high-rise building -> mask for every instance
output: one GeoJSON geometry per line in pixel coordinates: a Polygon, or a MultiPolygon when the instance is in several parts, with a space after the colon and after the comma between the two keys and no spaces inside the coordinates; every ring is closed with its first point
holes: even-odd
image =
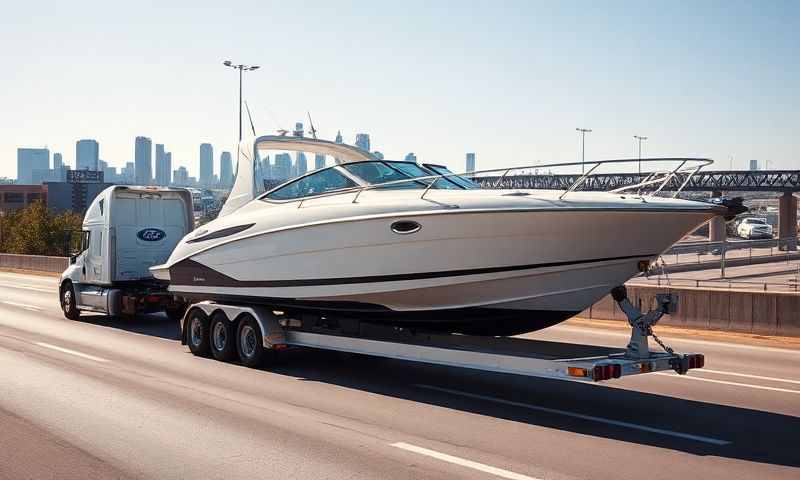
{"type": "Polygon", "coordinates": [[[752,159],[749,162],[749,170],[752,171],[757,171],[758,169],[758,160],[752,159]]]}
{"type": "Polygon", "coordinates": [[[316,155],[315,153],[315,169],[320,169],[325,167],[325,156],[326,155],[317,153],[316,155]]]}
{"type": "Polygon", "coordinates": [[[289,153],[280,153],[275,155],[275,164],[272,170],[273,176],[272,178],[277,179],[284,179],[289,178],[292,174],[292,164],[291,157],[289,153]]]}
{"type": "Polygon", "coordinates": [[[303,123],[301,122],[296,122],[295,126],[295,130],[293,132],[293,136],[298,137],[303,137],[304,135],[303,123]]]}
{"type": "Polygon", "coordinates": [[[95,171],[99,170],[99,145],[97,141],[93,139],[83,139],[76,142],[76,170],[91,170],[95,171]]]}
{"type": "Polygon", "coordinates": [[[220,181],[223,187],[230,188],[233,184],[233,171],[231,153],[226,151],[223,151],[220,156],[220,181]]]}
{"type": "Polygon", "coordinates": [[[303,175],[308,172],[307,158],[304,152],[296,152],[295,172],[295,176],[303,175]]]}
{"type": "Polygon", "coordinates": [[[50,154],[49,149],[45,148],[17,148],[17,184],[33,184],[33,174],[34,170],[49,170],[50,154]]]}
{"type": "Polygon", "coordinates": [[[147,185],[151,184],[153,180],[152,175],[152,143],[150,138],[142,136],[138,136],[135,140],[135,183],[139,185],[147,185]]]}
{"type": "Polygon", "coordinates": [[[417,162],[417,158],[415,154],[412,151],[405,156],[404,160],[408,162],[412,162],[416,163],[417,162]]]}
{"type": "Polygon", "coordinates": [[[161,186],[167,186],[169,183],[167,177],[170,173],[166,164],[166,152],[163,144],[155,144],[155,184],[161,186]]]}
{"type": "Polygon", "coordinates": [[[178,186],[189,186],[189,178],[187,169],[182,166],[173,171],[173,183],[178,186]]]}
{"type": "Polygon", "coordinates": [[[466,153],[466,173],[470,173],[475,171],[475,160],[476,158],[475,153],[466,153]]]}
{"type": "Polygon", "coordinates": [[[200,160],[199,181],[202,186],[208,186],[212,185],[214,172],[213,167],[213,148],[211,144],[207,143],[200,144],[200,160]]]}
{"type": "Polygon", "coordinates": [[[164,186],[169,186],[172,181],[172,152],[166,152],[164,162],[164,186]]]}
{"type": "Polygon", "coordinates": [[[369,134],[363,133],[357,133],[356,136],[355,145],[360,148],[366,151],[370,151],[370,139],[369,134]]]}
{"type": "Polygon", "coordinates": [[[135,166],[134,162],[126,162],[126,166],[121,169],[119,181],[123,183],[132,184],[135,182],[135,166]]]}
{"type": "Polygon", "coordinates": [[[335,138],[335,143],[342,144],[343,142],[343,138],[341,132],[342,131],[337,131],[337,134],[335,138]]]}
{"type": "Polygon", "coordinates": [[[63,158],[61,153],[55,152],[53,154],[53,169],[57,171],[61,170],[63,167],[63,158]]]}

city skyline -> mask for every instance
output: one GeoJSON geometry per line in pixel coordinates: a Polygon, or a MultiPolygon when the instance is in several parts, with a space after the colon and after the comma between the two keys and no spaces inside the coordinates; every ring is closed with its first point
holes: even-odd
{"type": "Polygon", "coordinates": [[[259,135],[289,128],[310,109],[320,138],[332,139],[340,128],[351,142],[354,133],[369,131],[387,158],[401,159],[411,149],[422,159],[455,167],[464,163],[465,148],[481,157],[481,169],[578,159],[581,151],[574,127],[593,128],[586,145],[586,159],[636,157],[637,147],[632,135],[648,135],[643,156],[701,156],[714,158],[720,167],[746,169],[749,159],[769,159],[771,168],[795,168],[793,127],[800,102],[794,86],[800,67],[789,60],[797,49],[796,19],[800,17],[799,3],[673,2],[641,8],[633,2],[582,5],[510,2],[502,9],[478,3],[456,9],[420,3],[410,5],[380,4],[318,5],[312,17],[285,3],[253,3],[243,8],[251,18],[282,18],[264,30],[213,28],[240,24],[241,9],[141,6],[126,12],[125,23],[114,20],[119,14],[102,2],[54,3],[43,18],[33,3],[12,4],[1,22],[0,43],[13,72],[0,78],[0,130],[0,176],[16,177],[13,159],[17,147],[45,147],[70,156],[76,139],[91,137],[102,141],[101,158],[118,167],[130,160],[130,138],[144,133],[169,146],[174,161],[198,175],[197,143],[201,140],[235,153],[238,134],[237,76],[220,63],[231,56],[263,67],[246,75],[243,90],[259,135]],[[152,25],[153,17],[171,27],[156,38],[141,38],[141,29],[152,25]],[[295,52],[314,52],[314,72],[339,71],[322,83],[318,75],[308,75],[308,58],[295,52]],[[296,24],[304,24],[304,33],[293,40],[292,48],[263,49],[264,45],[281,45],[296,36],[296,24]],[[152,71],[170,69],[171,75],[152,75],[152,71]]]}

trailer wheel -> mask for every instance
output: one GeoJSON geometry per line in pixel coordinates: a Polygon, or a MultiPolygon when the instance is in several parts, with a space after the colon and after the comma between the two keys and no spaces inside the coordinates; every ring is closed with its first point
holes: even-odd
{"type": "Polygon", "coordinates": [[[209,339],[210,351],[215,359],[226,362],[232,360],[236,354],[236,329],[233,322],[228,319],[225,313],[221,311],[217,311],[211,317],[209,328],[209,339]]]}
{"type": "Polygon", "coordinates": [[[62,285],[60,295],[61,305],[64,316],[68,319],[73,320],[79,319],[80,315],[80,310],[77,309],[77,301],[74,288],[71,282],[67,281],[62,285]]]}
{"type": "Polygon", "coordinates": [[[194,355],[203,357],[208,356],[210,350],[209,339],[209,324],[207,316],[200,309],[194,309],[190,314],[186,326],[187,330],[186,335],[186,339],[190,350],[194,355]]]}
{"type": "Polygon", "coordinates": [[[253,368],[257,367],[263,364],[266,358],[268,352],[263,345],[263,338],[261,330],[258,324],[252,316],[248,314],[243,314],[238,326],[236,338],[236,345],[239,358],[242,365],[253,368]]]}

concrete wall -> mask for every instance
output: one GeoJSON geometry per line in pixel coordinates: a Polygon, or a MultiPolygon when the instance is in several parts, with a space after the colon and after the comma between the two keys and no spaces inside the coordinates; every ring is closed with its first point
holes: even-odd
{"type": "MultiPolygon", "coordinates": [[[[671,292],[679,295],[679,308],[676,314],[663,317],[659,324],[683,327],[740,332],[767,335],[800,336],[800,294],[785,292],[759,292],[733,291],[724,289],[690,288],[686,287],[676,288],[641,286],[628,286],[628,295],[634,305],[641,303],[643,311],[655,307],[655,293],[671,292]]],[[[585,318],[626,321],[627,320],[609,294],[582,314],[585,318]]]]}
{"type": "Polygon", "coordinates": [[[19,269],[37,271],[62,273],[69,264],[69,258],[44,256],[5,254],[0,254],[0,268],[19,269]]]}

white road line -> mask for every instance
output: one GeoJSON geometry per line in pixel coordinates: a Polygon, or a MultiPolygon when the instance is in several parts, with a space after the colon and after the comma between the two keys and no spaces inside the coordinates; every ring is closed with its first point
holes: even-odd
{"type": "Polygon", "coordinates": [[[733,372],[715,370],[704,368],[701,369],[693,370],[693,373],[701,374],[706,373],[742,377],[770,381],[788,383],[800,385],[800,381],[775,377],[763,376],[733,372]]]}
{"type": "Polygon", "coordinates": [[[7,301],[3,300],[4,301],[0,301],[0,303],[1,303],[12,306],[24,308],[24,309],[34,311],[38,311],[36,312],[43,310],[42,308],[35,306],[11,301],[7,301]]]}
{"type": "MultiPolygon", "coordinates": [[[[787,354],[800,355],[800,349],[796,350],[783,348],[748,345],[730,342],[724,342],[673,337],[669,343],[683,343],[721,347],[739,350],[751,350],[787,354]]],[[[625,333],[619,332],[601,330],[596,327],[589,327],[565,326],[560,325],[549,328],[554,332],[560,331],[587,334],[591,334],[630,338],[630,332],[625,333]]]]}
{"type": "Polygon", "coordinates": [[[57,288],[51,288],[51,289],[39,287],[24,285],[16,284],[0,283],[0,287],[29,290],[47,293],[53,293],[57,292],[57,288]]]}
{"type": "Polygon", "coordinates": [[[86,359],[98,362],[108,362],[108,360],[106,359],[87,354],[57,346],[41,342],[35,342],[35,344],[41,347],[46,348],[68,354],[72,355],[86,359]]]}
{"type": "Polygon", "coordinates": [[[391,443],[390,446],[430,457],[447,462],[476,470],[503,478],[514,480],[541,480],[541,479],[517,473],[491,466],[454,456],[425,448],[402,442],[391,443]]]}
{"type": "Polygon", "coordinates": [[[471,398],[524,408],[526,409],[554,414],[621,427],[654,433],[718,445],[727,445],[731,443],[730,441],[679,432],[626,422],[561,410],[513,401],[487,396],[456,390],[428,385],[422,384],[415,384],[416,387],[438,391],[471,398]]]}
{"type": "Polygon", "coordinates": [[[704,378],[666,373],[662,372],[657,372],[656,375],[668,376],[671,378],[676,378],[690,380],[702,381],[712,383],[722,384],[747,388],[789,393],[800,394],[800,390],[794,390],[782,388],[772,387],[727,381],[704,378]]]}

